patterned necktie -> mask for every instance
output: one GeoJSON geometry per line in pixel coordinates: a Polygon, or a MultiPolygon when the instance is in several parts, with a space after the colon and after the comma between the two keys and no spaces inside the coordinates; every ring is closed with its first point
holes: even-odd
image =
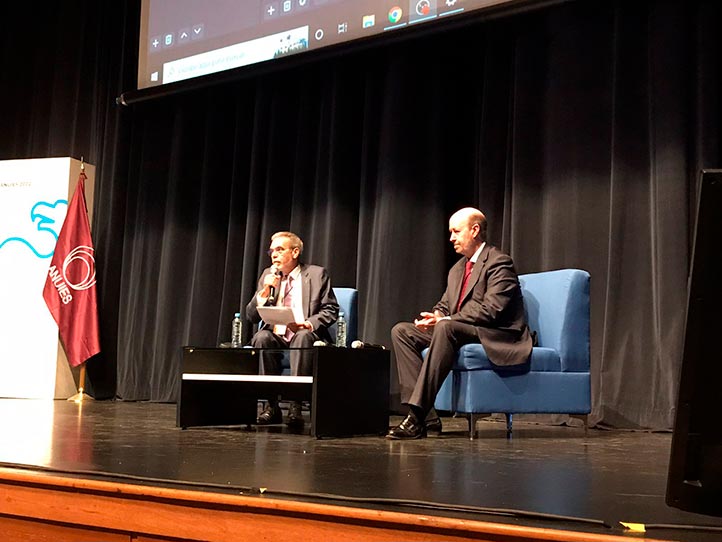
{"type": "MultiPolygon", "coordinates": [[[[292,307],[292,298],[291,294],[293,278],[289,275],[287,279],[284,291],[283,305],[287,307],[292,307]]],[[[285,332],[284,337],[287,341],[290,341],[294,334],[288,327],[285,332]]]]}
{"type": "Polygon", "coordinates": [[[290,294],[292,287],[292,277],[289,275],[287,279],[284,291],[283,305],[287,307],[292,307],[292,299],[290,294]]]}
{"type": "Polygon", "coordinates": [[[470,275],[474,264],[471,260],[467,260],[465,265],[465,269],[464,276],[458,301],[457,306],[456,312],[459,312],[466,290],[470,275]]]}

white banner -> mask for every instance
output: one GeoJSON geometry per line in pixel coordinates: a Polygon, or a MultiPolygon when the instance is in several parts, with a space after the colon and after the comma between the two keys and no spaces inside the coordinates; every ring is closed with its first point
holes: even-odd
{"type": "MultiPolygon", "coordinates": [[[[55,398],[57,393],[56,384],[59,370],[69,375],[69,369],[59,362],[58,329],[44,301],[42,293],[56,241],[66,213],[70,194],[76,183],[79,170],[79,162],[70,158],[49,158],[44,159],[0,161],[0,397],[33,398],[55,398]]],[[[67,364],[61,351],[62,362],[67,364]]]]}

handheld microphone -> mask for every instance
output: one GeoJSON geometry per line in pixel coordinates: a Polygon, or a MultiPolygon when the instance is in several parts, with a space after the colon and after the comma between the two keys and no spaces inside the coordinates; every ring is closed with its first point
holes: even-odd
{"type": "MultiPolygon", "coordinates": [[[[276,298],[276,291],[275,287],[271,285],[269,288],[269,294],[268,303],[275,306],[276,298]]],[[[273,275],[280,276],[283,275],[281,271],[276,265],[272,265],[270,270],[273,275]]]]}
{"type": "Polygon", "coordinates": [[[379,349],[384,350],[387,348],[383,345],[371,343],[366,343],[359,340],[356,340],[351,343],[351,348],[356,349],[366,348],[375,349],[379,349]]]}

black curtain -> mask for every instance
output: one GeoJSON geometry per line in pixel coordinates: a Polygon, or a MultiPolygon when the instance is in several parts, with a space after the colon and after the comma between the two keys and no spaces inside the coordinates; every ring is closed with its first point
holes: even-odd
{"type": "MultiPolygon", "coordinates": [[[[12,25],[0,38],[4,70],[0,76],[0,159],[72,155],[98,165],[93,226],[99,273],[102,354],[87,364],[96,397],[173,402],[177,396],[180,345],[214,345],[229,338],[232,314],[251,298],[272,232],[288,228],[304,238],[306,261],[327,266],[335,285],[360,289],[360,331],[365,340],[388,344],[391,325],[431,306],[442,293],[448,268],[455,259],[446,228],[449,214],[465,205],[479,206],[488,216],[490,241],[512,254],[520,274],[572,266],[587,269],[592,275],[592,354],[594,422],[615,427],[667,429],[672,425],[683,340],[687,277],[699,169],[720,166],[719,6],[715,1],[574,1],[510,17],[476,21],[462,28],[301,65],[294,68],[119,107],[113,98],[135,86],[138,1],[129,2],[77,2],[34,14],[36,25],[12,25]]],[[[28,8],[15,7],[17,17],[30,16],[28,8]]]]}

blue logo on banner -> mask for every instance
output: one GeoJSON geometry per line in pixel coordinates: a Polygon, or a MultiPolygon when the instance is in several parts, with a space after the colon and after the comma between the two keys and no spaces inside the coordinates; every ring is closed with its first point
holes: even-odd
{"type": "Polygon", "coordinates": [[[38,202],[32,208],[30,214],[30,223],[17,225],[19,230],[27,230],[24,236],[18,235],[11,236],[0,242],[0,249],[12,242],[17,242],[25,245],[39,258],[49,258],[53,255],[62,222],[57,218],[62,218],[67,210],[68,200],[58,200],[54,203],[38,202]],[[32,229],[32,224],[35,224],[35,230],[32,229]]]}

